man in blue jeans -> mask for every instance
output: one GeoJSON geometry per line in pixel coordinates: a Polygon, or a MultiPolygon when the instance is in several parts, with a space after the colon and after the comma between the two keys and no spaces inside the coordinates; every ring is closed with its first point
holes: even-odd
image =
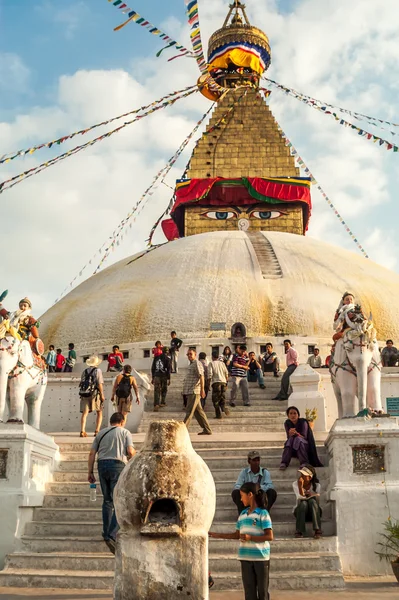
{"type": "Polygon", "coordinates": [[[113,501],[113,492],[120,475],[124,468],[127,460],[132,459],[136,452],[134,448],[131,434],[128,430],[124,428],[125,422],[125,416],[121,413],[114,413],[110,419],[110,427],[103,429],[95,438],[90,453],[88,461],[88,480],[91,484],[96,482],[94,474],[94,466],[96,454],[98,454],[98,470],[101,488],[103,495],[102,515],[103,523],[103,537],[106,544],[113,554],[115,554],[115,545],[116,535],[119,528],[116,518],[113,501]]]}

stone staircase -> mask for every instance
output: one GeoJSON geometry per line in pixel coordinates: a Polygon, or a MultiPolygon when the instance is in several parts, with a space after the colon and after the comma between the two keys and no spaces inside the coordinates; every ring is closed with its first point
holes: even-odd
{"type": "MultiPolygon", "coordinates": [[[[234,532],[237,513],[231,498],[231,491],[239,471],[246,465],[248,450],[256,448],[262,453],[262,465],[269,469],[278,494],[277,501],[271,512],[275,539],[272,545],[271,586],[275,589],[341,589],[344,584],[337,547],[333,506],[327,502],[325,492],[322,496],[324,538],[315,541],[312,537],[298,540],[293,538],[295,526],[292,513],[294,502],[292,483],[296,477],[297,462],[284,472],[278,470],[284,436],[281,430],[282,416],[280,403],[272,403],[268,399],[278,382],[266,379],[267,390],[260,390],[255,384],[251,385],[251,407],[244,410],[237,406],[232,417],[216,422],[218,427],[228,426],[224,433],[197,439],[194,422],[191,428],[194,447],[211,469],[217,487],[217,506],[212,530],[234,532]],[[236,426],[243,430],[240,419],[246,419],[246,433],[233,433],[230,428],[236,426]],[[274,432],[264,427],[262,433],[251,426],[260,427],[263,419],[274,432]]],[[[113,582],[114,558],[108,551],[101,537],[101,493],[97,493],[97,502],[90,502],[87,478],[87,459],[91,440],[62,437],[58,439],[61,455],[61,459],[52,483],[47,484],[43,506],[35,509],[33,521],[26,525],[20,549],[7,557],[5,568],[0,574],[0,586],[82,589],[111,589],[113,582]]],[[[215,580],[215,591],[242,588],[236,541],[210,540],[210,569],[215,580]]],[[[154,418],[182,418],[181,401],[178,391],[181,387],[181,375],[175,376],[169,391],[167,412],[145,412],[144,428],[154,418]]],[[[318,470],[323,491],[328,487],[328,468],[318,470]]],[[[326,462],[324,447],[320,447],[321,458],[326,462]]],[[[142,443],[135,441],[138,451],[142,443]]],[[[146,409],[151,409],[151,400],[146,409]]]]}
{"type": "Polygon", "coordinates": [[[283,276],[282,270],[272,245],[262,232],[251,231],[246,233],[251,242],[258,260],[262,275],[264,279],[275,279],[282,278],[283,276]]]}
{"type": "MultiPolygon", "coordinates": [[[[236,407],[230,410],[230,416],[220,420],[215,420],[215,413],[211,398],[213,392],[209,392],[206,402],[205,409],[213,433],[230,432],[282,432],[285,418],[286,402],[272,401],[280,389],[280,380],[271,376],[266,376],[266,389],[261,390],[257,384],[249,384],[251,406],[244,406],[239,391],[237,396],[236,407]]],[[[174,376],[173,374],[166,401],[167,406],[158,412],[153,412],[153,399],[151,395],[148,399],[144,416],[139,431],[146,432],[149,424],[152,420],[167,419],[174,419],[183,420],[185,415],[181,393],[183,385],[184,369],[174,376]]],[[[189,431],[195,431],[199,426],[194,418],[189,431]]],[[[225,396],[228,403],[230,395],[230,388],[225,396]]]]}

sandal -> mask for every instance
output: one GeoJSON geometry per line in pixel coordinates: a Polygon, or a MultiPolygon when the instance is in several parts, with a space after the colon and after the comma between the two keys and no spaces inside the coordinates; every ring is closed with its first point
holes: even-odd
{"type": "Polygon", "coordinates": [[[96,436],[99,432],[97,429],[94,433],[94,437],[96,437],[96,436]]]}
{"type": "Polygon", "coordinates": [[[322,530],[318,529],[316,531],[315,529],[314,535],[314,539],[320,539],[321,536],[322,538],[322,530]]]}
{"type": "Polygon", "coordinates": [[[85,431],[81,431],[80,433],[80,437],[82,438],[87,437],[87,433],[85,431]]]}
{"type": "Polygon", "coordinates": [[[296,531],[294,535],[294,537],[300,539],[298,538],[302,538],[304,537],[302,533],[298,531],[296,531]]]}

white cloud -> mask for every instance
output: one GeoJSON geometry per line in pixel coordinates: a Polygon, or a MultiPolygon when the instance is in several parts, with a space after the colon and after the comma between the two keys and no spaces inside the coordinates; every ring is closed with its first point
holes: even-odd
{"type": "Polygon", "coordinates": [[[17,54],[10,52],[0,52],[0,93],[10,92],[17,93],[27,93],[30,79],[30,72],[28,68],[17,54]]]}
{"type": "MultiPolygon", "coordinates": [[[[198,94],[141,121],[1,195],[3,223],[3,242],[9,259],[0,265],[0,280],[10,288],[9,306],[26,294],[31,295],[38,313],[45,309],[108,237],[210,105],[203,97],[198,94]]],[[[295,3],[292,12],[282,15],[278,1],[248,3],[247,10],[252,22],[265,29],[271,38],[273,59],[270,76],[289,86],[319,98],[377,116],[395,117],[399,43],[396,33],[399,8],[394,0],[386,0],[382,5],[371,0],[335,1],[302,0],[295,3]]],[[[393,212],[393,182],[399,173],[397,157],[368,142],[319,113],[274,90],[270,103],[272,110],[325,190],[373,258],[392,268],[397,268],[395,235],[384,215],[393,212]],[[391,250],[388,258],[384,249],[387,244],[391,250]]],[[[130,70],[81,70],[71,75],[60,73],[57,93],[52,105],[35,107],[0,125],[0,154],[36,142],[44,141],[146,104],[167,93],[194,83],[199,75],[194,60],[182,58],[167,62],[170,51],[159,58],[132,58],[130,70]]],[[[162,185],[151,198],[121,246],[113,253],[107,265],[142,248],[152,225],[167,205],[171,191],[162,185]]],[[[309,234],[355,251],[355,246],[321,196],[314,190],[314,209],[309,234]]],[[[202,0],[200,10],[204,43],[212,32],[223,24],[227,9],[226,0],[202,0]]],[[[6,79],[22,89],[29,82],[29,72],[15,54],[6,68],[0,60],[0,88],[6,79]],[[5,77],[4,68],[10,69],[13,77],[5,77]]],[[[54,151],[12,161],[0,174],[15,174],[54,155],[54,151]]],[[[160,26],[187,45],[189,32],[181,15],[173,15],[160,26]]],[[[66,23],[67,31],[77,39],[76,14],[63,9],[52,17],[66,23]]],[[[64,151],[115,127],[117,123],[61,145],[57,150],[64,151]]],[[[166,180],[171,185],[183,170],[188,158],[187,153],[166,180]]],[[[83,272],[86,277],[98,265],[95,261],[83,272]]],[[[149,35],[139,30],[138,35],[149,35]]]]}

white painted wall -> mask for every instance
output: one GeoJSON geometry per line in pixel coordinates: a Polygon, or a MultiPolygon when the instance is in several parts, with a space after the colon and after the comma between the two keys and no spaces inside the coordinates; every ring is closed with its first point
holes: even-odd
{"type": "MultiPolygon", "coordinates": [[[[49,380],[42,406],[41,417],[41,430],[48,433],[71,432],[80,433],[80,418],[81,420],[79,391],[80,376],[73,374],[49,374],[49,380]]],[[[103,412],[103,427],[108,426],[111,415],[115,412],[114,407],[110,400],[115,374],[104,374],[104,392],[106,400],[103,412]]],[[[143,415],[146,400],[142,396],[140,407],[133,401],[131,412],[128,417],[126,427],[133,432],[137,432],[143,415]]],[[[86,429],[89,435],[95,428],[96,413],[92,412],[87,418],[86,429]]],[[[24,417],[27,421],[27,411],[25,406],[24,417]]],[[[7,409],[5,417],[7,420],[7,409]]]]}
{"type": "Polygon", "coordinates": [[[0,423],[0,449],[7,453],[5,470],[0,473],[0,532],[0,568],[3,568],[5,556],[9,553],[18,549],[19,540],[23,532],[25,523],[32,519],[34,507],[41,506],[43,502],[45,484],[51,481],[55,463],[58,459],[58,447],[54,442],[53,438],[27,425],[21,424],[6,424],[0,423]]]}
{"type": "Polygon", "coordinates": [[[382,523],[390,516],[398,519],[399,511],[399,418],[392,417],[373,419],[357,418],[341,419],[336,421],[326,441],[330,457],[330,482],[329,491],[331,500],[336,502],[338,549],[342,563],[344,575],[369,576],[392,574],[390,564],[379,560],[375,553],[383,528],[382,523]],[[358,445],[376,445],[385,447],[385,471],[369,474],[354,473],[352,451],[352,447],[358,445]]]}

